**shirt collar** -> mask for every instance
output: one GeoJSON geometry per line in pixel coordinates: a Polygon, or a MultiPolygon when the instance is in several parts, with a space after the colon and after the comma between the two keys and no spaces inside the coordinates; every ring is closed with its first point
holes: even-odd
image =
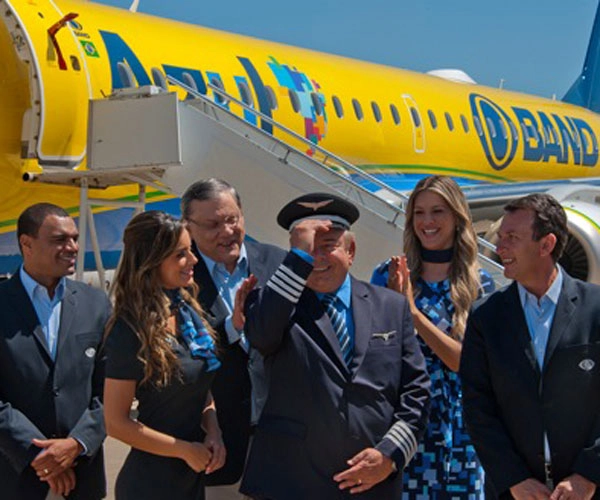
{"type": "MultiPolygon", "coordinates": [[[[349,309],[351,304],[351,280],[349,272],[344,281],[337,291],[331,293],[336,296],[339,301],[343,304],[346,309],[349,309]]],[[[318,300],[322,300],[324,293],[317,293],[318,300]]]]}
{"type": "Polygon", "coordinates": [[[530,301],[534,304],[541,304],[543,301],[548,300],[555,305],[557,304],[562,288],[563,280],[563,272],[561,266],[557,265],[557,275],[553,282],[545,294],[538,300],[536,296],[525,289],[521,284],[517,282],[520,300],[523,307],[530,301]]]}
{"type": "MultiPolygon", "coordinates": [[[[236,270],[241,268],[245,270],[247,267],[247,261],[248,261],[246,248],[243,242],[240,248],[240,254],[238,260],[236,264],[236,270]]],[[[208,270],[210,275],[214,276],[215,269],[219,263],[218,263],[209,257],[204,254],[196,247],[200,256],[203,258],[208,270]]],[[[220,266],[223,267],[223,264],[220,266]]]]}
{"type": "MultiPolygon", "coordinates": [[[[22,265],[20,269],[20,279],[30,299],[33,301],[36,295],[43,292],[49,298],[48,289],[39,283],[28,274],[22,265]]],[[[62,277],[58,282],[52,302],[57,303],[63,299],[66,285],[66,278],[62,277]]]]}

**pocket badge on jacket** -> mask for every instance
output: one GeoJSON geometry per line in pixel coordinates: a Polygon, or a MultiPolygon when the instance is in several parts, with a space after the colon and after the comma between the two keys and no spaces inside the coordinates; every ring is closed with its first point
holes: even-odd
{"type": "Polygon", "coordinates": [[[92,347],[90,347],[85,350],[85,354],[88,358],[92,358],[94,357],[96,353],[96,349],[92,347]]]}
{"type": "Polygon", "coordinates": [[[578,365],[580,369],[587,372],[591,371],[595,366],[595,362],[591,359],[588,358],[581,361],[578,365]]]}
{"type": "Polygon", "coordinates": [[[396,331],[397,330],[393,330],[391,331],[378,333],[374,333],[372,334],[372,338],[381,338],[386,342],[391,338],[395,337],[396,331]]]}

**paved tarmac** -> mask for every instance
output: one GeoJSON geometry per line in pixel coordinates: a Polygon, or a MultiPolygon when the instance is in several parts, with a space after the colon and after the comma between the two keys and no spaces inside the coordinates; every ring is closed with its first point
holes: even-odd
{"type": "Polygon", "coordinates": [[[114,500],[114,486],[117,475],[127,454],[128,454],[130,447],[110,437],[107,437],[105,443],[104,452],[105,450],[105,462],[107,478],[107,500],[114,500]]]}

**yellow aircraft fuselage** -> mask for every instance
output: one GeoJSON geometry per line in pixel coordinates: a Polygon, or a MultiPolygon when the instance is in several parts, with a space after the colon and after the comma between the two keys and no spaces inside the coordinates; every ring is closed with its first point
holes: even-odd
{"type": "MultiPolygon", "coordinates": [[[[465,183],[525,181],[600,176],[598,157],[599,116],[584,108],[523,94],[466,83],[457,83],[436,77],[259,40],[82,1],[0,0],[0,167],[0,182],[5,193],[0,204],[0,231],[13,232],[15,219],[25,206],[37,201],[50,201],[75,210],[80,196],[76,188],[23,183],[21,173],[49,166],[85,169],[88,103],[124,86],[118,71],[118,62],[127,67],[139,86],[154,82],[153,72],[192,82],[200,92],[212,95],[208,82],[219,86],[321,146],[376,175],[381,175],[393,186],[408,189],[418,176],[434,173],[449,174],[465,183]]],[[[134,194],[135,188],[112,188],[94,195],[120,199],[134,194]]],[[[277,136],[268,123],[259,121],[256,125],[277,136]]]]}

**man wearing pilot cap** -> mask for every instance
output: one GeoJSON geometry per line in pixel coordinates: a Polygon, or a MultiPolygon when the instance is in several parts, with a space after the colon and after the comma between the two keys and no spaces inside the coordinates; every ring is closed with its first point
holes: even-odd
{"type": "Polygon", "coordinates": [[[366,499],[399,498],[402,488],[400,471],[413,456],[427,420],[429,393],[429,381],[421,352],[413,332],[413,325],[407,302],[399,293],[354,279],[349,273],[355,254],[355,237],[348,229],[359,217],[359,210],[345,199],[328,193],[313,193],[294,199],[280,211],[277,221],[290,235],[290,250],[283,262],[264,287],[249,294],[246,304],[247,334],[251,344],[265,356],[271,371],[269,395],[256,431],[241,489],[243,493],[257,499],[288,500],[347,498],[356,493],[366,499]]]}

